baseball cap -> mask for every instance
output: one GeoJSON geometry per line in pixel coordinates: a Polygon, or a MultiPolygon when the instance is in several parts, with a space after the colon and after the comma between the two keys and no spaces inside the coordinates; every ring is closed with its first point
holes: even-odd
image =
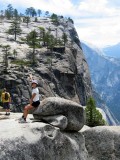
{"type": "Polygon", "coordinates": [[[38,84],[37,80],[32,80],[32,85],[33,83],[38,84]]]}

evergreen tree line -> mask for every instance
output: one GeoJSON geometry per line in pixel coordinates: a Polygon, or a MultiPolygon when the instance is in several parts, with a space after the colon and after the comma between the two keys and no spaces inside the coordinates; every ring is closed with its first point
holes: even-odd
{"type": "MultiPolygon", "coordinates": [[[[51,34],[51,30],[49,27],[47,31],[42,27],[38,27],[37,30],[38,31],[34,30],[27,34],[25,38],[21,38],[22,42],[28,44],[29,47],[32,48],[32,52],[30,52],[28,58],[31,58],[31,62],[33,66],[34,65],[36,64],[36,49],[39,48],[46,47],[51,50],[51,54],[52,52],[54,47],[57,46],[61,47],[62,46],[66,47],[65,46],[68,40],[67,36],[65,32],[63,32],[63,34],[61,38],[59,37],[58,39],[57,34],[57,28],[56,31],[56,36],[53,36],[52,32],[51,34]]],[[[18,34],[19,36],[22,32],[22,30],[20,26],[21,23],[19,19],[13,19],[15,20],[11,21],[11,25],[7,31],[6,32],[11,35],[14,35],[14,40],[16,41],[18,34]]],[[[4,53],[3,60],[4,58],[5,70],[7,73],[8,63],[9,50],[12,48],[8,45],[2,45],[0,46],[3,50],[1,51],[4,53]]],[[[17,51],[15,49],[13,52],[14,58],[15,58],[17,54],[16,55],[17,51]]],[[[28,20],[27,22],[27,27],[28,25],[28,20]]],[[[26,24],[26,21],[25,22],[26,24]]]]}
{"type": "MultiPolygon", "coordinates": [[[[12,4],[10,4],[6,7],[8,8],[4,10],[0,10],[0,18],[2,19],[7,18],[9,20],[14,18],[19,19],[21,18],[19,17],[40,17],[43,13],[43,11],[39,9],[37,11],[34,7],[30,7],[26,9],[24,14],[22,13],[18,13],[18,10],[14,8],[13,8],[12,4]]],[[[57,20],[58,17],[63,18],[65,17],[62,16],[58,16],[58,15],[53,13],[52,15],[51,13],[51,17],[49,11],[45,11],[44,14],[45,17],[50,17],[55,19],[53,20],[57,20]]],[[[72,19],[69,17],[68,16],[68,21],[71,21],[69,22],[74,23],[72,19]]]]}

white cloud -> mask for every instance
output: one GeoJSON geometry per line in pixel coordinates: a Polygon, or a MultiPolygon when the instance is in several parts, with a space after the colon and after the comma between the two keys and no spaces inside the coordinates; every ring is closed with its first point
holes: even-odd
{"type": "Polygon", "coordinates": [[[105,47],[103,46],[115,44],[119,42],[120,42],[120,22],[119,24],[120,17],[116,17],[112,18],[108,17],[110,18],[93,19],[88,19],[78,20],[76,26],[77,31],[79,36],[79,38],[83,40],[94,44],[100,47],[105,47]],[[81,27],[81,24],[85,24],[83,25],[81,27]]]}
{"type": "Polygon", "coordinates": [[[79,10],[82,15],[83,13],[83,17],[81,18],[76,18],[75,21],[77,31],[79,36],[81,40],[88,41],[86,42],[92,43],[100,47],[103,47],[107,45],[112,45],[117,43],[120,42],[120,38],[119,40],[120,34],[120,13],[119,11],[120,7],[118,4],[117,7],[114,3],[114,7],[108,3],[112,0],[82,0],[79,5],[79,10]]]}
{"type": "Polygon", "coordinates": [[[108,0],[85,0],[81,2],[80,3],[80,4],[78,8],[80,11],[87,15],[89,14],[93,16],[93,15],[96,16],[104,15],[105,16],[109,16],[115,14],[116,12],[115,8],[109,7],[108,6],[108,0]]]}

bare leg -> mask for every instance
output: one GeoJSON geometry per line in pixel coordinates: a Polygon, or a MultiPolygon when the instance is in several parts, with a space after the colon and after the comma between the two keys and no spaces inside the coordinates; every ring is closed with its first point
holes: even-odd
{"type": "Polygon", "coordinates": [[[23,115],[26,120],[29,110],[30,110],[34,108],[32,105],[28,104],[29,105],[25,106],[23,115]]]}
{"type": "Polygon", "coordinates": [[[6,109],[6,112],[10,112],[10,109],[6,109]]]}
{"type": "Polygon", "coordinates": [[[6,114],[10,114],[10,108],[9,103],[6,103],[6,114]]]}

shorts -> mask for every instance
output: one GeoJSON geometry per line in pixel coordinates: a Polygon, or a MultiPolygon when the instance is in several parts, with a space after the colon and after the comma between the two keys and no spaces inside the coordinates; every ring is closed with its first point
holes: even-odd
{"type": "Polygon", "coordinates": [[[37,107],[39,106],[40,102],[41,101],[35,101],[37,102],[33,102],[32,105],[32,106],[36,108],[37,107]]]}
{"type": "Polygon", "coordinates": [[[6,109],[10,109],[10,105],[9,102],[4,102],[3,104],[3,108],[6,109]]]}

